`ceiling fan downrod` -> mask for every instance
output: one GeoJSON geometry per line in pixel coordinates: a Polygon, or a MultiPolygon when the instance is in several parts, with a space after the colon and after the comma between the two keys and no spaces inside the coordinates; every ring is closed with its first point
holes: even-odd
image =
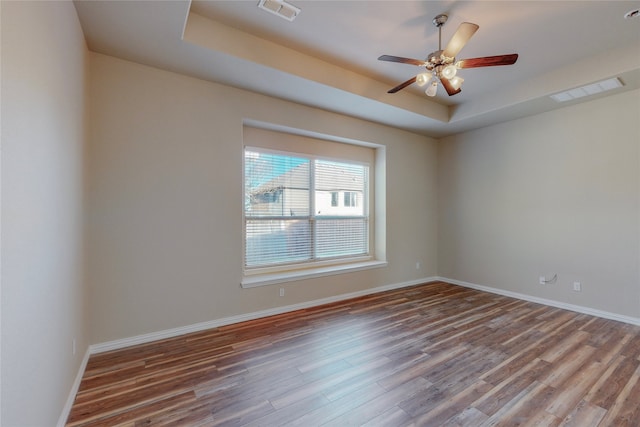
{"type": "Polygon", "coordinates": [[[442,26],[447,22],[448,16],[449,15],[443,14],[439,14],[432,21],[435,27],[436,26],[439,30],[439,37],[438,50],[442,50],[441,43],[441,36],[442,26]]]}

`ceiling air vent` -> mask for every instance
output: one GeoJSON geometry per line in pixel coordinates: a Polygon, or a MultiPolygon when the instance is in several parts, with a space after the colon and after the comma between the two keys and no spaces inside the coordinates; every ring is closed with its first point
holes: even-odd
{"type": "Polygon", "coordinates": [[[621,81],[617,78],[612,78],[566,91],[551,95],[549,96],[557,102],[564,102],[592,95],[622,87],[621,81]]]}
{"type": "Polygon", "coordinates": [[[282,0],[260,0],[258,4],[259,8],[276,15],[280,17],[289,21],[293,21],[296,17],[302,10],[293,5],[282,0]]]}

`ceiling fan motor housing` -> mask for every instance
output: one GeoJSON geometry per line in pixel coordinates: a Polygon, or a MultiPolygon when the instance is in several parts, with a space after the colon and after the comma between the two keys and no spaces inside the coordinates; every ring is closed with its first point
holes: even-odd
{"type": "Polygon", "coordinates": [[[446,66],[454,63],[455,59],[454,57],[448,57],[443,55],[443,50],[439,50],[433,52],[429,54],[425,61],[425,65],[428,70],[432,70],[439,66],[446,66]]]}

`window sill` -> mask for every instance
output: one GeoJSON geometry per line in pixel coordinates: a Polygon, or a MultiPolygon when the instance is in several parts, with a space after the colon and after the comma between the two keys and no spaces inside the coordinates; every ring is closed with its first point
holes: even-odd
{"type": "Polygon", "coordinates": [[[352,272],[384,267],[389,264],[385,261],[368,261],[342,265],[312,268],[303,270],[255,275],[256,276],[247,276],[242,279],[241,284],[241,288],[250,288],[294,281],[352,272]]]}

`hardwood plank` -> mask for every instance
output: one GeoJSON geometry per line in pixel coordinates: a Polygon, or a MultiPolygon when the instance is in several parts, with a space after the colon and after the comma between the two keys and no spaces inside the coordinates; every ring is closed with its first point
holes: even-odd
{"type": "Polygon", "coordinates": [[[450,418],[449,420],[442,425],[442,427],[476,427],[480,425],[488,420],[488,416],[474,407],[467,407],[462,411],[454,417],[450,418]]]}
{"type": "Polygon", "coordinates": [[[84,426],[115,425],[123,423],[147,418],[154,414],[163,413],[184,402],[191,402],[195,400],[193,392],[189,391],[173,395],[165,399],[156,400],[147,404],[129,408],[127,411],[108,412],[104,411],[94,411],[90,413],[75,412],[75,417],[70,417],[67,421],[67,426],[71,426],[80,425],[84,426]]]}
{"type": "Polygon", "coordinates": [[[533,384],[536,380],[548,371],[550,364],[536,357],[534,360],[523,366],[518,371],[514,371],[513,374],[505,378],[500,382],[495,384],[493,388],[482,396],[476,401],[472,403],[473,407],[477,408],[483,413],[489,416],[493,415],[500,410],[515,396],[522,392],[533,384]]]}
{"type": "Polygon", "coordinates": [[[640,361],[630,360],[620,354],[599,378],[584,398],[591,403],[607,410],[611,408],[618,398],[621,391],[629,379],[640,365],[640,361]]]}
{"type": "Polygon", "coordinates": [[[560,420],[566,417],[579,403],[588,390],[593,384],[604,369],[601,363],[597,362],[593,362],[576,373],[555,387],[556,391],[553,401],[546,409],[546,411],[557,416],[560,420]]]}
{"type": "Polygon", "coordinates": [[[594,405],[584,400],[582,400],[574,409],[571,413],[567,415],[561,423],[559,427],[597,427],[605,415],[607,411],[603,408],[594,405]]]}
{"type": "Polygon", "coordinates": [[[609,425],[619,427],[637,427],[640,419],[638,400],[638,396],[640,396],[640,368],[637,368],[633,374],[628,380],[618,395],[612,407],[607,412],[601,423],[606,426],[609,425]]]}
{"type": "Polygon", "coordinates": [[[434,356],[430,356],[426,355],[415,361],[394,371],[388,371],[378,382],[381,386],[388,390],[392,389],[403,383],[407,382],[416,377],[428,374],[434,368],[454,359],[464,353],[468,353],[469,347],[461,346],[450,352],[442,352],[434,356]]]}
{"type": "Polygon", "coordinates": [[[425,393],[433,385],[422,377],[418,377],[413,380],[384,393],[369,401],[331,420],[331,424],[338,426],[359,425],[379,416],[403,401],[419,393],[425,393]]]}
{"type": "Polygon", "coordinates": [[[405,426],[412,423],[411,418],[406,412],[396,406],[375,417],[361,425],[361,427],[376,427],[399,426],[405,426]]]}
{"type": "Polygon", "coordinates": [[[540,358],[551,363],[555,362],[563,356],[571,352],[589,338],[589,334],[583,331],[579,331],[567,338],[559,340],[559,342],[551,348],[543,353],[540,358]]]}
{"type": "Polygon", "coordinates": [[[529,418],[524,421],[521,425],[523,427],[555,427],[559,425],[560,421],[556,416],[545,411],[538,411],[529,418]]]}
{"type": "Polygon", "coordinates": [[[427,412],[417,417],[414,422],[418,425],[442,425],[464,411],[471,403],[491,389],[491,385],[481,380],[478,380],[470,386],[465,388],[459,392],[451,394],[451,397],[441,402],[427,412]]]}
{"type": "Polygon", "coordinates": [[[364,386],[356,393],[344,396],[322,407],[310,411],[297,419],[281,425],[287,427],[299,426],[300,427],[319,426],[325,424],[346,413],[362,405],[372,401],[377,397],[382,395],[387,392],[377,384],[373,383],[364,386]]]}
{"type": "Polygon", "coordinates": [[[554,389],[541,382],[536,381],[517,395],[503,406],[499,411],[494,414],[480,426],[503,426],[520,425],[530,419],[541,410],[541,408],[547,405],[551,399],[554,389]]]}
{"type": "MultiPolygon", "coordinates": [[[[373,383],[381,385],[379,380],[387,375],[391,372],[397,372],[408,366],[411,366],[419,360],[428,357],[425,355],[414,357],[409,357],[403,360],[393,360],[385,357],[371,362],[369,369],[362,370],[359,374],[351,377],[345,380],[325,389],[322,394],[332,401],[357,393],[360,389],[373,383]]],[[[413,377],[404,380],[399,384],[410,381],[413,377]]],[[[384,389],[389,390],[389,388],[384,389]]]]}
{"type": "Polygon", "coordinates": [[[595,348],[587,345],[575,348],[571,353],[567,353],[560,359],[553,363],[553,368],[540,380],[543,382],[555,388],[566,386],[567,379],[573,375],[578,370],[590,359],[595,351],[595,348]]]}
{"type": "Polygon", "coordinates": [[[599,361],[606,365],[608,365],[615,356],[621,353],[622,350],[633,338],[632,334],[626,334],[618,333],[614,330],[610,336],[598,349],[594,356],[599,361]]]}

